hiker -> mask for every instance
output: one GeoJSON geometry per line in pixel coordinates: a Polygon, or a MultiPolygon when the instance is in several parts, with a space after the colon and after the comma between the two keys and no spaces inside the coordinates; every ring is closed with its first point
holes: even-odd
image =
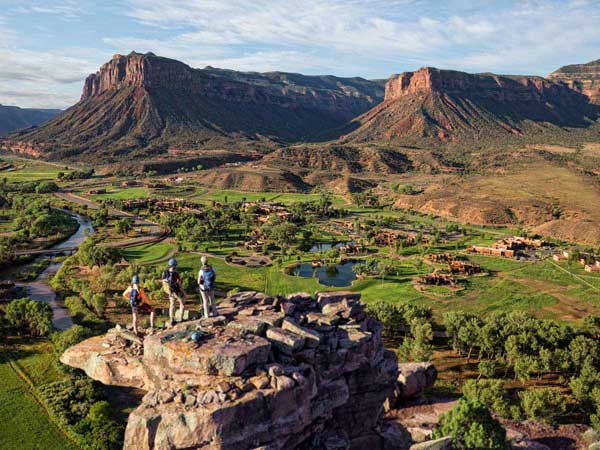
{"type": "Polygon", "coordinates": [[[204,318],[217,315],[217,311],[215,303],[215,295],[214,288],[216,276],[216,273],[213,267],[208,263],[208,259],[206,256],[202,256],[201,261],[201,267],[198,276],[198,283],[203,303],[204,318]]]}
{"type": "Polygon", "coordinates": [[[175,301],[179,301],[179,316],[180,320],[183,320],[183,316],[185,293],[183,290],[182,281],[180,276],[176,269],[177,265],[177,261],[175,258],[171,258],[168,263],[168,268],[163,272],[162,277],[163,290],[168,294],[170,303],[169,312],[169,327],[172,327],[174,323],[175,301]]]}
{"type": "Polygon", "coordinates": [[[137,324],[138,310],[150,314],[150,334],[154,333],[154,311],[152,307],[149,303],[148,297],[144,290],[139,285],[139,277],[137,274],[132,277],[132,284],[123,293],[123,297],[129,300],[130,307],[131,307],[133,323],[133,331],[137,336],[138,332],[137,324]]]}

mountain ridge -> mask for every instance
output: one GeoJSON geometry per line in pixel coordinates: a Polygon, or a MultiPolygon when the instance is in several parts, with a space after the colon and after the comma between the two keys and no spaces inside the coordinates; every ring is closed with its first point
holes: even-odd
{"type": "Polygon", "coordinates": [[[146,156],[165,153],[170,149],[230,148],[243,149],[247,147],[272,148],[283,143],[311,140],[328,129],[337,127],[381,101],[384,93],[382,84],[359,78],[341,78],[330,76],[311,76],[273,72],[265,74],[229,71],[221,69],[194,69],[182,62],[157,56],[152,53],[142,54],[133,52],[128,55],[115,55],[96,72],[86,78],[80,101],[40,129],[14,134],[12,142],[5,142],[3,147],[16,149],[25,142],[39,149],[38,154],[56,158],[71,158],[83,153],[115,160],[125,153],[143,150],[146,156]]]}
{"type": "Polygon", "coordinates": [[[0,135],[19,129],[38,125],[50,119],[62,111],[58,109],[24,108],[22,108],[15,106],[4,105],[0,104],[0,135]]]}

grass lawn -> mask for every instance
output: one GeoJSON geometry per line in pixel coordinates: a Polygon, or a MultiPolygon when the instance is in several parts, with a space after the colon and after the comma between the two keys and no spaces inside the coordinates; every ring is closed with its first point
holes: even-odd
{"type": "Polygon", "coordinates": [[[131,263],[138,263],[142,264],[160,260],[167,257],[174,247],[174,245],[167,242],[161,242],[157,243],[153,243],[129,248],[122,250],[122,254],[127,261],[131,263]]]}
{"type": "MultiPolygon", "coordinates": [[[[2,426],[0,426],[0,449],[37,450],[76,450],[77,448],[58,430],[32,395],[29,387],[8,364],[9,353],[3,350],[0,354],[0,416],[2,420],[2,426]]],[[[46,353],[37,353],[42,350],[38,343],[22,347],[21,359],[16,362],[32,377],[34,383],[50,382],[56,380],[56,369],[50,369],[49,363],[51,355],[46,347],[46,353]]]]}
{"type": "Polygon", "coordinates": [[[3,156],[1,159],[6,162],[11,163],[15,169],[2,171],[0,173],[0,179],[5,178],[10,182],[21,182],[43,180],[55,180],[59,172],[65,172],[67,171],[57,165],[15,157],[7,157],[3,156]]]}
{"type": "Polygon", "coordinates": [[[104,194],[98,194],[90,196],[96,201],[112,199],[113,200],[127,200],[132,199],[147,198],[150,196],[150,192],[148,188],[140,187],[132,187],[108,192],[104,194]]]}
{"type": "MultiPolygon", "coordinates": [[[[193,199],[199,201],[205,201],[214,200],[224,203],[226,199],[228,203],[238,202],[244,199],[247,201],[257,201],[264,199],[267,201],[278,202],[286,204],[301,202],[314,201],[321,198],[321,194],[289,193],[267,192],[245,192],[229,190],[209,190],[194,197],[193,199]]],[[[333,194],[331,197],[334,206],[339,206],[346,205],[346,201],[341,197],[333,194]]]]}

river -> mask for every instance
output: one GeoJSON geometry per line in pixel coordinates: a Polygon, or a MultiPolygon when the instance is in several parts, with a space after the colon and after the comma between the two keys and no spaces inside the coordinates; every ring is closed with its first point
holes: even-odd
{"type": "MultiPolygon", "coordinates": [[[[57,330],[65,330],[73,326],[73,323],[69,312],[62,302],[58,300],[55,292],[49,284],[49,280],[54,273],[61,267],[62,262],[52,262],[33,282],[17,283],[17,286],[25,288],[28,297],[38,301],[42,301],[48,303],[52,309],[53,313],[52,323],[57,330]]],[[[66,240],[52,247],[57,250],[75,248],[83,241],[86,235],[93,232],[93,227],[91,221],[76,214],[72,214],[79,224],[77,231],[66,240]]]]}

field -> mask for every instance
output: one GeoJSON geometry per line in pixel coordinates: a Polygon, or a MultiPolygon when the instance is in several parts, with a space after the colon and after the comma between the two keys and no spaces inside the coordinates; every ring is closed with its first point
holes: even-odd
{"type": "MultiPolygon", "coordinates": [[[[77,449],[50,420],[42,407],[38,404],[29,387],[17,374],[9,364],[11,353],[4,347],[0,356],[0,417],[2,417],[2,427],[0,427],[0,448],[4,449],[33,450],[73,450],[77,449]]],[[[14,363],[30,377],[34,385],[56,381],[59,375],[51,361],[51,347],[47,345],[33,345],[19,346],[20,351],[14,363]]]]}
{"type": "MultiPolygon", "coordinates": [[[[321,194],[289,193],[267,192],[245,192],[229,190],[205,190],[207,191],[193,197],[192,200],[201,201],[217,201],[223,203],[231,203],[245,200],[250,202],[264,200],[271,202],[278,202],[286,204],[299,202],[314,201],[321,199],[321,194]]],[[[347,203],[341,196],[332,196],[333,206],[340,206],[347,203]]]]}
{"type": "Polygon", "coordinates": [[[2,160],[13,165],[13,169],[0,171],[0,179],[5,178],[9,181],[19,182],[45,180],[54,180],[59,172],[65,172],[64,167],[53,164],[15,157],[1,156],[2,160]]]}
{"type": "Polygon", "coordinates": [[[110,190],[106,193],[102,194],[96,194],[91,196],[94,200],[98,201],[103,200],[128,200],[133,199],[146,198],[150,196],[150,192],[149,189],[141,187],[134,187],[117,190],[110,190]]]}

